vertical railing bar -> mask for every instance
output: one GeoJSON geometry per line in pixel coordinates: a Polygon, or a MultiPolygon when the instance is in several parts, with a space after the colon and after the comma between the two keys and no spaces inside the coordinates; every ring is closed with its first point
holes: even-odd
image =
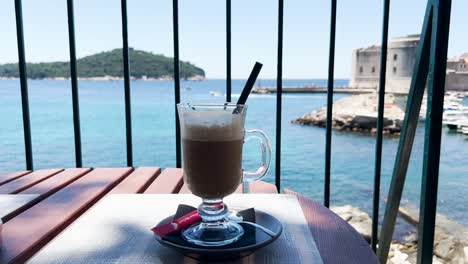
{"type": "Polygon", "coordinates": [[[283,18],[284,0],[278,0],[278,36],[277,59],[277,96],[276,101],[277,105],[276,114],[276,141],[275,164],[276,168],[275,175],[275,184],[278,191],[280,193],[281,175],[281,133],[282,93],[282,81],[283,47],[283,18]]]}
{"type": "Polygon", "coordinates": [[[179,119],[177,109],[177,104],[180,103],[180,84],[179,61],[179,41],[178,18],[178,0],[173,0],[173,24],[174,58],[174,82],[175,104],[175,116],[176,138],[176,167],[179,168],[181,167],[181,138],[179,119]]]}
{"type": "Polygon", "coordinates": [[[81,168],[82,166],[81,134],[80,124],[79,103],[78,85],[77,76],[76,46],[75,36],[74,15],[74,5],[73,0],[67,0],[68,29],[69,41],[70,65],[71,92],[72,96],[73,118],[74,131],[75,151],[75,159],[77,168],[81,168]]]}
{"type": "Polygon", "coordinates": [[[383,138],[384,116],[385,91],[386,81],[386,73],[388,37],[390,0],[384,0],[383,13],[382,38],[380,66],[379,92],[378,103],[378,110],[376,142],[375,167],[374,184],[373,203],[372,226],[371,246],[375,253],[378,237],[378,227],[379,213],[380,191],[381,169],[382,150],[383,138]]]}
{"type": "Polygon", "coordinates": [[[423,264],[424,263],[432,263],[437,201],[439,170],[441,143],[442,123],[446,72],[447,56],[450,24],[451,0],[433,0],[433,14],[431,48],[428,80],[426,126],[422,181],[421,192],[418,237],[418,258],[417,263],[423,264]]]}
{"type": "Polygon", "coordinates": [[[232,90],[231,83],[231,0],[226,0],[226,102],[231,102],[231,95],[232,93],[231,88],[232,90]]]}
{"type": "Polygon", "coordinates": [[[122,26],[123,52],[123,58],[124,80],[125,108],[126,132],[126,139],[127,161],[127,166],[132,167],[133,165],[133,156],[132,133],[131,105],[130,77],[129,60],[128,32],[127,11],[127,4],[126,0],[121,0],[122,26]]]}
{"type": "Polygon", "coordinates": [[[327,107],[326,130],[326,138],[325,161],[325,169],[324,192],[324,205],[329,208],[330,202],[330,180],[331,158],[331,140],[332,118],[333,97],[334,81],[334,71],[335,49],[336,23],[336,0],[331,0],[331,19],[330,26],[329,61],[328,75],[327,96],[327,107]]]}
{"type": "Polygon", "coordinates": [[[33,156],[32,152],[31,131],[30,123],[29,106],[28,92],[27,79],[26,62],[24,42],[23,22],[22,13],[22,4],[21,0],[15,0],[15,8],[16,24],[17,36],[18,56],[19,60],[18,62],[20,79],[21,93],[22,110],[23,122],[23,127],[25,147],[25,151],[26,167],[27,170],[33,170],[33,156]]]}
{"type": "Polygon", "coordinates": [[[419,118],[419,114],[424,93],[429,65],[430,46],[432,22],[432,3],[428,3],[417,52],[415,64],[406,106],[405,118],[403,122],[397,153],[393,170],[382,227],[379,238],[377,254],[381,263],[386,263],[389,251],[401,199],[408,166],[419,118]]]}

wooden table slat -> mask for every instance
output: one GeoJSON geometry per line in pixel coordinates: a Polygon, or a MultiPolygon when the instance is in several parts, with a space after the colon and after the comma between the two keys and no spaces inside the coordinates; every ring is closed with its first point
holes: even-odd
{"type": "Polygon", "coordinates": [[[174,193],[178,193],[182,185],[183,181],[182,177],[183,173],[182,169],[172,168],[167,168],[162,172],[144,192],[146,194],[150,193],[157,194],[174,193]]]}
{"type": "Polygon", "coordinates": [[[113,189],[111,191],[109,194],[122,194],[139,193],[143,193],[147,188],[157,177],[161,173],[161,169],[158,167],[140,167],[137,169],[128,176],[119,184],[113,189]]]}
{"type": "Polygon", "coordinates": [[[0,187],[0,194],[13,194],[21,192],[42,181],[47,179],[60,172],[64,169],[47,169],[45,170],[38,170],[21,177],[20,177],[1,186],[0,187]]]}
{"type": "Polygon", "coordinates": [[[67,169],[39,183],[24,191],[20,192],[20,194],[38,194],[38,197],[34,199],[30,202],[17,209],[4,218],[5,223],[14,217],[35,205],[47,197],[51,195],[87,173],[92,170],[88,168],[73,168],[71,169],[67,169]]]}
{"type": "Polygon", "coordinates": [[[100,199],[132,171],[132,168],[98,168],[85,175],[57,192],[48,197],[38,204],[15,217],[3,225],[3,243],[0,256],[0,263],[19,262],[24,262],[58,234],[100,199]]]}
{"type": "Polygon", "coordinates": [[[250,182],[248,185],[248,192],[251,193],[269,193],[273,194],[278,193],[276,186],[273,184],[261,181],[253,181],[255,182],[250,182]]]}
{"type": "Polygon", "coordinates": [[[32,171],[19,171],[21,172],[4,173],[0,174],[0,185],[2,185],[9,182],[14,180],[27,174],[31,172],[32,171]]]}
{"type": "Polygon", "coordinates": [[[189,189],[187,184],[183,184],[179,192],[177,193],[184,194],[191,194],[191,191],[189,189]]]}
{"type": "Polygon", "coordinates": [[[45,194],[52,191],[60,189],[75,180],[82,176],[91,171],[91,168],[70,168],[63,171],[23,191],[19,194],[45,194]]]}
{"type": "Polygon", "coordinates": [[[244,183],[241,183],[237,188],[234,193],[236,193],[240,194],[244,193],[244,183]]]}
{"type": "MultiPolygon", "coordinates": [[[[13,214],[20,208],[30,203],[35,200],[38,196],[38,195],[31,194],[27,195],[19,195],[1,194],[0,197],[0,238],[1,236],[1,220],[4,223],[13,217],[12,214],[13,214]]],[[[0,239],[0,249],[1,247],[1,237],[0,239]]]]}
{"type": "Polygon", "coordinates": [[[322,257],[324,263],[334,263],[363,264],[370,263],[374,264],[378,263],[377,257],[371,249],[369,245],[359,233],[345,221],[325,207],[300,194],[290,190],[285,189],[284,193],[296,195],[298,199],[310,230],[315,240],[322,257]]]}

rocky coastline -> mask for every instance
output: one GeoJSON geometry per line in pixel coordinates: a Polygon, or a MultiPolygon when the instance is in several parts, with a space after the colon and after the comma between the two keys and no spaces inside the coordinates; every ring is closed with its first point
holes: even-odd
{"type": "MultiPolygon", "coordinates": [[[[375,133],[377,120],[377,107],[378,103],[377,94],[367,94],[355,95],[343,98],[335,102],[333,106],[332,127],[337,130],[342,131],[350,131],[368,133],[375,133]]],[[[401,130],[402,123],[404,119],[404,110],[395,103],[395,98],[391,95],[386,95],[384,110],[384,121],[383,134],[389,134],[398,135],[401,130]]],[[[306,114],[292,121],[294,123],[302,125],[310,125],[322,127],[326,127],[326,107],[321,108],[306,114]]]]}
{"type": "MultiPolygon", "coordinates": [[[[468,263],[468,228],[461,225],[450,220],[445,216],[438,214],[436,218],[436,228],[434,242],[434,246],[433,263],[443,264],[447,263],[461,264],[468,263]]],[[[411,207],[399,208],[400,217],[415,227],[411,232],[400,241],[392,240],[387,264],[407,264],[416,263],[417,253],[417,240],[416,225],[418,224],[417,209],[411,207]]],[[[371,219],[367,213],[350,205],[330,207],[332,211],[350,224],[359,233],[368,241],[370,241],[371,235],[371,219]]]]}

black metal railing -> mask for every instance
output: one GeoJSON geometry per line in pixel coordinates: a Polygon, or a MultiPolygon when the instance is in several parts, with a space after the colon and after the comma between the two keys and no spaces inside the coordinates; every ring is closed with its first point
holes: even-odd
{"type": "MultiPolygon", "coordinates": [[[[382,148],[382,138],[384,110],[388,34],[389,21],[390,0],[383,0],[383,15],[378,108],[373,202],[371,247],[375,252],[377,243],[379,243],[378,255],[382,264],[386,262],[405,179],[426,82],[428,75],[428,102],[426,122],[426,131],[420,213],[418,253],[418,263],[430,263],[432,259],[433,243],[437,197],[437,191],[440,151],[445,75],[451,7],[451,0],[428,0],[425,18],[418,50],[416,63],[408,98],[405,117],[396,158],[381,235],[378,237],[378,229],[382,148]]],[[[22,110],[25,151],[26,169],[33,170],[33,160],[29,111],[26,60],[23,29],[22,0],[15,0],[15,8],[22,110]]],[[[327,208],[330,204],[331,158],[334,69],[337,1],[331,0],[331,5],[327,105],[324,187],[324,204],[327,208]]],[[[74,23],[73,0],[67,0],[68,25],[70,57],[70,69],[72,96],[75,152],[76,167],[82,167],[82,161],[76,56],[74,23]]],[[[128,39],[127,4],[126,0],[121,0],[125,110],[127,165],[133,167],[132,144],[130,67],[128,39]]],[[[276,158],[275,185],[280,191],[281,177],[281,125],[282,103],[283,31],[283,20],[284,0],[278,0],[277,86],[276,129],[276,158]]],[[[173,0],[174,85],[175,105],[180,102],[179,45],[178,0],[173,0]]],[[[226,0],[226,101],[231,101],[231,0],[226,0]]],[[[181,167],[181,148],[180,129],[176,106],[175,107],[176,167],[181,167]]]]}
{"type": "Polygon", "coordinates": [[[25,153],[26,167],[29,171],[33,169],[33,156],[32,151],[31,132],[29,110],[29,105],[28,92],[27,81],[26,60],[24,42],[23,24],[22,9],[22,4],[21,0],[15,0],[15,8],[16,24],[17,34],[18,56],[18,61],[20,81],[21,93],[22,112],[23,120],[23,127],[25,146],[25,153]]]}
{"type": "Polygon", "coordinates": [[[74,133],[75,153],[76,167],[81,168],[82,166],[81,136],[80,122],[79,105],[77,74],[76,50],[75,39],[74,12],[73,0],[68,0],[67,3],[68,28],[69,34],[69,42],[70,64],[70,74],[72,95],[73,117],[74,133]]]}
{"type": "Polygon", "coordinates": [[[127,163],[127,166],[133,166],[133,157],[132,132],[131,109],[130,79],[129,53],[128,36],[127,8],[127,0],[121,0],[122,31],[123,47],[123,59],[124,81],[125,110],[126,134],[127,163]]]}
{"type": "Polygon", "coordinates": [[[379,244],[378,253],[381,263],[386,263],[402,193],[420,112],[427,80],[427,106],[422,179],[418,237],[418,263],[432,263],[437,198],[442,122],[448,43],[450,26],[451,0],[429,0],[427,6],[419,43],[414,70],[407,101],[406,111],[391,182],[379,244]]]}
{"type": "Polygon", "coordinates": [[[384,116],[385,90],[386,80],[386,70],[387,56],[388,36],[389,20],[390,0],[384,0],[383,15],[382,35],[380,69],[379,87],[378,110],[376,138],[375,170],[374,181],[373,203],[371,247],[375,252],[378,239],[378,229],[379,214],[380,192],[381,168],[383,138],[384,116]]]}
{"type": "Polygon", "coordinates": [[[181,163],[182,161],[181,156],[181,134],[179,121],[179,117],[177,111],[177,104],[180,103],[180,81],[179,62],[180,64],[179,57],[179,36],[178,13],[178,0],[173,0],[173,27],[174,59],[174,80],[175,106],[174,104],[175,112],[175,125],[176,147],[176,167],[181,169],[181,163]]]}
{"type": "Polygon", "coordinates": [[[283,24],[284,4],[284,0],[278,0],[278,33],[277,56],[277,80],[276,107],[276,134],[275,167],[275,184],[278,191],[280,191],[281,177],[281,131],[282,97],[282,78],[283,56],[283,24]]]}
{"type": "Polygon", "coordinates": [[[232,85],[231,78],[231,0],[226,0],[226,102],[231,102],[232,85]]]}
{"type": "Polygon", "coordinates": [[[329,61],[328,75],[327,92],[327,107],[326,130],[326,136],[325,159],[325,168],[324,191],[324,206],[329,207],[330,202],[330,181],[331,159],[331,144],[332,114],[333,100],[334,78],[334,69],[335,49],[336,27],[336,10],[337,0],[331,0],[331,17],[330,26],[329,61]]]}

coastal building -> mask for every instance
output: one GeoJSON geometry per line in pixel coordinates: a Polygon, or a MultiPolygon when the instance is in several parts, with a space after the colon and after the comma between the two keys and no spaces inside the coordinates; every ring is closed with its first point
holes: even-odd
{"type": "Polygon", "coordinates": [[[468,52],[458,57],[449,58],[447,62],[446,88],[447,90],[460,91],[468,91],[468,52]]]}
{"type": "MultiPolygon", "coordinates": [[[[409,35],[393,39],[389,42],[387,54],[386,87],[386,91],[390,93],[407,94],[410,86],[413,71],[416,58],[419,39],[419,35],[409,35]]],[[[377,89],[380,75],[380,65],[381,47],[374,45],[369,47],[357,49],[353,51],[352,62],[352,75],[350,83],[350,88],[372,88],[377,89]]],[[[468,52],[458,57],[448,59],[447,64],[446,90],[468,91],[468,52]]]]}

